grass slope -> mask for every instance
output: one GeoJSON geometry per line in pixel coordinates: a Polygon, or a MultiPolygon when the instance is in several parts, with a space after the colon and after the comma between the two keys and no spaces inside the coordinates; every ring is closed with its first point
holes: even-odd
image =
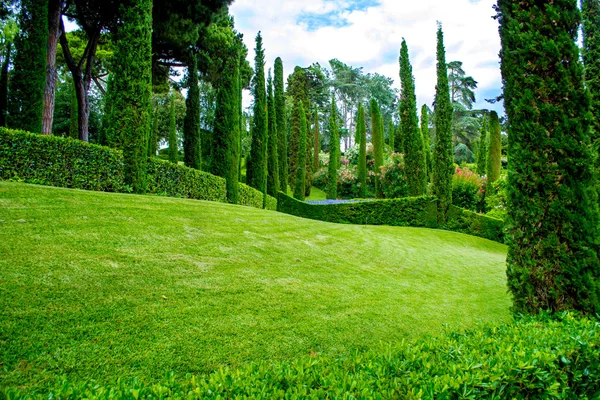
{"type": "Polygon", "coordinates": [[[303,219],[283,214],[234,205],[159,197],[91,192],[0,182],[0,377],[0,386],[44,386],[60,374],[109,382],[126,375],[155,380],[171,372],[206,372],[224,365],[236,366],[255,360],[282,360],[310,354],[336,355],[371,348],[381,341],[393,341],[441,331],[442,325],[469,327],[480,321],[509,320],[505,275],[505,246],[487,240],[446,231],[411,228],[341,225],[303,219]]]}

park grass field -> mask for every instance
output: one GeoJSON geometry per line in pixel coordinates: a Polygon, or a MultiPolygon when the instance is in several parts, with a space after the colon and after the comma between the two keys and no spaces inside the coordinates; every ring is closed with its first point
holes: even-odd
{"type": "Polygon", "coordinates": [[[0,181],[0,386],[41,387],[55,382],[57,376],[113,382],[122,377],[138,377],[146,381],[159,379],[169,373],[206,373],[224,366],[236,367],[252,361],[267,360],[280,361],[308,355],[336,356],[374,348],[381,343],[440,333],[443,328],[471,328],[478,323],[508,321],[510,301],[506,288],[505,267],[506,246],[491,241],[442,230],[377,226],[342,225],[302,219],[280,213],[227,204],[161,197],[102,193],[0,181]]]}

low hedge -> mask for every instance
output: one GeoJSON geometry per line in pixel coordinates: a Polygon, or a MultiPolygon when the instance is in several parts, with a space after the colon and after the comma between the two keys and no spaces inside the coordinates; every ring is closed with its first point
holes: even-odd
{"type": "MultiPolygon", "coordinates": [[[[122,152],[111,148],[92,144],[73,139],[35,134],[0,127],[0,180],[15,180],[44,185],[112,192],[128,192],[132,191],[124,183],[122,152]]],[[[147,193],[220,202],[226,202],[226,188],[224,179],[211,174],[171,163],[157,158],[149,158],[147,166],[147,193]]],[[[241,184],[240,204],[261,208],[263,204],[262,194],[253,188],[241,184]]],[[[275,211],[277,200],[271,197],[267,197],[267,208],[275,211]]]]}
{"type": "Polygon", "coordinates": [[[0,397],[11,399],[71,399],[210,398],[345,398],[451,399],[512,398],[545,399],[591,399],[600,397],[600,322],[567,313],[553,316],[526,317],[511,323],[478,328],[470,331],[448,332],[436,337],[428,337],[413,341],[381,346],[377,349],[344,357],[304,357],[292,361],[275,363],[261,362],[233,370],[225,367],[209,375],[190,376],[180,379],[173,375],[168,376],[159,383],[147,384],[135,379],[123,379],[108,387],[94,382],[77,382],[65,378],[59,379],[52,389],[28,393],[24,388],[0,388],[0,397]]]}
{"type": "Polygon", "coordinates": [[[437,223],[437,202],[435,198],[426,196],[394,199],[327,204],[311,204],[295,200],[280,191],[278,201],[278,211],[301,217],[329,222],[352,224],[361,224],[424,227],[444,229],[468,234],[504,243],[503,228],[503,221],[452,206],[449,215],[449,219],[446,223],[441,225],[437,223]]]}

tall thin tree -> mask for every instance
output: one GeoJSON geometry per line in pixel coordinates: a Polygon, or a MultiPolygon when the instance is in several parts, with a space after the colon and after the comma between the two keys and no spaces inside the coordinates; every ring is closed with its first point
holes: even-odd
{"type": "Polygon", "coordinates": [[[298,136],[299,140],[298,145],[298,156],[294,192],[294,198],[304,201],[305,197],[305,189],[306,159],[307,127],[306,116],[302,101],[297,101],[295,107],[294,111],[297,115],[293,126],[294,130],[298,130],[298,136]]]}
{"type": "Polygon", "coordinates": [[[487,155],[489,147],[488,142],[488,118],[484,115],[482,118],[480,133],[480,138],[478,151],[477,158],[477,165],[476,170],[478,174],[482,175],[486,175],[487,165],[487,155]]]}
{"type": "Polygon", "coordinates": [[[288,157],[287,134],[287,121],[285,107],[283,68],[282,58],[278,57],[275,59],[274,72],[274,97],[277,129],[278,135],[278,150],[279,156],[278,160],[280,189],[284,192],[287,192],[287,186],[289,181],[288,176],[288,157]]]}
{"type": "Polygon", "coordinates": [[[422,136],[426,162],[427,176],[428,181],[430,181],[433,170],[433,166],[431,148],[430,134],[429,129],[429,121],[428,110],[427,105],[424,104],[421,109],[421,113],[420,126],[422,136]]]}
{"type": "Polygon", "coordinates": [[[338,165],[340,158],[340,142],[337,122],[338,116],[338,112],[335,99],[335,95],[332,93],[331,105],[329,121],[329,137],[330,135],[329,152],[330,156],[329,159],[327,188],[326,193],[327,199],[337,199],[337,177],[338,165]]]}
{"type": "Polygon", "coordinates": [[[175,103],[174,90],[172,90],[169,103],[169,137],[168,144],[169,146],[168,151],[169,161],[177,165],[179,159],[178,152],[178,139],[176,125],[175,107],[175,103]]]}
{"type": "Polygon", "coordinates": [[[187,81],[188,91],[186,101],[186,113],[184,119],[183,135],[184,139],[184,161],[185,165],[191,168],[198,169],[202,169],[202,158],[200,132],[200,93],[198,77],[198,55],[192,52],[189,56],[187,71],[187,81]]]}
{"type": "Polygon", "coordinates": [[[381,180],[379,179],[380,169],[383,164],[383,128],[381,125],[381,111],[378,102],[373,97],[370,102],[371,120],[371,131],[373,148],[374,158],[374,171],[376,175],[375,181],[376,195],[379,199],[383,197],[383,191],[381,185],[381,180]]]}
{"type": "Polygon", "coordinates": [[[277,146],[279,141],[276,119],[275,101],[273,91],[273,82],[271,76],[270,69],[269,71],[267,85],[268,122],[268,160],[267,183],[267,193],[273,197],[277,197],[280,187],[279,175],[280,173],[278,162],[279,155],[277,146]]]}
{"type": "Polygon", "coordinates": [[[494,111],[490,111],[489,136],[488,149],[486,159],[487,164],[486,169],[487,181],[491,183],[497,180],[500,176],[501,160],[501,150],[502,146],[501,139],[501,129],[497,113],[494,111]]]}
{"type": "Polygon", "coordinates": [[[366,198],[367,194],[367,175],[366,152],[366,131],[364,109],[361,102],[360,104],[359,102],[356,120],[356,130],[359,141],[358,175],[359,185],[359,194],[361,198],[366,198]]]}

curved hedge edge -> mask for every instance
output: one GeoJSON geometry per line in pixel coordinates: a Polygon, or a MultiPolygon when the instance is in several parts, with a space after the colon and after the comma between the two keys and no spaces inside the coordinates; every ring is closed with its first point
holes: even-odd
{"type": "Polygon", "coordinates": [[[311,204],[294,199],[280,191],[278,201],[278,211],[305,218],[338,223],[422,227],[442,229],[463,233],[495,241],[504,244],[503,221],[487,216],[475,213],[452,206],[449,213],[448,221],[442,225],[437,224],[437,202],[434,197],[424,196],[350,203],[330,204],[311,204]]]}
{"type": "MultiPolygon", "coordinates": [[[[240,182],[238,185],[239,191],[238,195],[239,197],[238,204],[258,208],[263,208],[263,193],[245,184],[240,182]]],[[[265,209],[276,211],[277,209],[277,204],[278,200],[271,196],[267,195],[266,205],[265,209]]]]}
{"type": "Polygon", "coordinates": [[[596,398],[600,393],[600,323],[596,320],[581,318],[571,312],[552,316],[545,314],[524,317],[511,323],[491,324],[465,331],[448,331],[436,336],[429,336],[405,342],[382,344],[377,348],[343,357],[303,356],[290,361],[249,363],[238,369],[222,368],[210,374],[179,377],[172,373],[156,383],[146,383],[134,378],[123,379],[108,385],[92,381],[79,381],[57,376],[56,383],[38,388],[0,388],[0,398],[17,399],[47,399],[51,398],[72,399],[205,398],[471,398],[596,398]]]}

